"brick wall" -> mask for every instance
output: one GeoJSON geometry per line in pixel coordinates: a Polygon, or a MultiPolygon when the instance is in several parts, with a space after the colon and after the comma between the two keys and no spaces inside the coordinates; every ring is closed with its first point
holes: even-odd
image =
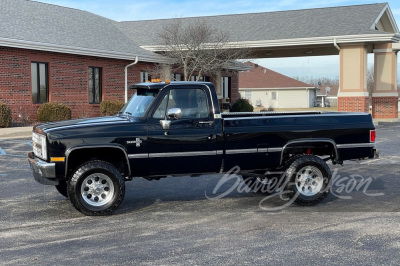
{"type": "MultiPolygon", "coordinates": [[[[11,107],[13,119],[15,121],[28,118],[30,122],[35,121],[37,110],[40,104],[32,104],[31,75],[31,61],[48,63],[49,97],[49,102],[61,102],[72,108],[72,118],[97,116],[100,115],[99,104],[89,104],[88,79],[88,66],[102,67],[102,100],[115,99],[124,101],[124,67],[132,61],[100,58],[67,54],[45,52],[30,50],[0,47],[0,100],[11,107]]],[[[143,63],[139,63],[129,68],[128,77],[128,84],[139,82],[140,76],[140,70],[146,70],[149,64],[143,63]]]]}
{"type": "Polygon", "coordinates": [[[372,100],[372,109],[373,117],[376,118],[398,118],[398,98],[396,97],[373,97],[372,100]]]}
{"type": "MultiPolygon", "coordinates": [[[[58,53],[46,52],[32,50],[0,47],[0,100],[10,106],[14,123],[25,120],[33,123],[36,119],[36,114],[40,104],[32,104],[31,74],[31,62],[39,62],[48,63],[49,101],[63,103],[70,107],[72,111],[72,118],[92,117],[100,115],[100,104],[89,104],[88,73],[88,67],[102,67],[102,100],[118,99],[124,102],[124,67],[133,61],[102,58],[58,53]]],[[[140,80],[140,71],[147,71],[153,67],[153,64],[140,62],[128,69],[128,84],[138,83],[140,80]]],[[[233,75],[232,79],[232,102],[239,98],[237,75],[233,75]]],[[[131,90],[127,96],[131,97],[133,93],[131,90]]],[[[233,74],[227,72],[227,76],[233,74]]]]}
{"type": "Polygon", "coordinates": [[[338,97],[338,111],[355,112],[369,112],[369,98],[367,97],[338,97]]]}

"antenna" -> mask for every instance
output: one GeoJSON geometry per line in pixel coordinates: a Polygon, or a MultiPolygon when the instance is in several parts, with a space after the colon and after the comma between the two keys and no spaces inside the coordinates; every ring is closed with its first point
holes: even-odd
{"type": "Polygon", "coordinates": [[[325,89],[326,91],[327,96],[330,92],[331,88],[330,87],[326,87],[325,89]]]}

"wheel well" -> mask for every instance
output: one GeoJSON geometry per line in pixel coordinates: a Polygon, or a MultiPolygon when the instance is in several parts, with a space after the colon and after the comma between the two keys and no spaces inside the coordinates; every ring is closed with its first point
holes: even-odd
{"type": "Polygon", "coordinates": [[[76,171],[78,167],[79,167],[86,162],[93,160],[98,160],[105,161],[110,163],[116,167],[119,172],[124,176],[130,176],[130,169],[128,164],[128,160],[125,152],[118,148],[105,147],[103,148],[81,148],[75,149],[70,152],[67,157],[66,166],[66,177],[70,176],[70,175],[76,171]]]}
{"type": "Polygon", "coordinates": [[[296,142],[289,143],[285,146],[282,152],[282,158],[281,163],[283,163],[285,158],[298,154],[311,154],[321,156],[329,156],[334,162],[338,161],[338,155],[337,151],[336,146],[333,141],[294,141],[296,142]]]}

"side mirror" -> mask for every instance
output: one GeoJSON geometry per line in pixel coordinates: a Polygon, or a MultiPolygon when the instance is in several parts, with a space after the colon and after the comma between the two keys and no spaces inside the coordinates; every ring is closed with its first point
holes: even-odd
{"type": "Polygon", "coordinates": [[[175,120],[180,120],[178,119],[182,118],[182,112],[180,108],[172,108],[168,110],[167,115],[170,119],[175,120]]]}

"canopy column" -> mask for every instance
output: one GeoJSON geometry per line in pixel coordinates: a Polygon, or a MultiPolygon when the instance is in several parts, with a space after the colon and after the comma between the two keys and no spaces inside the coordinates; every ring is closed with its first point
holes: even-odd
{"type": "Polygon", "coordinates": [[[340,89],[338,95],[338,111],[363,112],[369,112],[369,95],[367,89],[367,46],[361,45],[355,45],[351,46],[340,46],[340,89]]]}
{"type": "Polygon", "coordinates": [[[374,90],[372,96],[372,113],[374,118],[398,118],[398,102],[397,79],[397,51],[393,51],[391,43],[386,43],[382,44],[375,44],[373,52],[374,52],[374,90]]]}

